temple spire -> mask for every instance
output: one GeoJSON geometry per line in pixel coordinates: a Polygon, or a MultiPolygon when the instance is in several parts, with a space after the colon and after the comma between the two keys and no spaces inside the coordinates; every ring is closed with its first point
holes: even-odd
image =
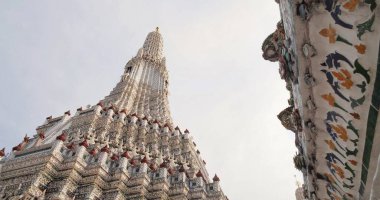
{"type": "Polygon", "coordinates": [[[149,33],[147,36],[143,46],[143,54],[148,57],[154,60],[160,61],[162,59],[163,55],[163,40],[158,27],[156,27],[156,30],[149,33]]]}
{"type": "Polygon", "coordinates": [[[119,109],[126,109],[128,114],[134,113],[138,116],[144,116],[149,118],[156,119],[164,123],[172,124],[169,108],[168,97],[168,85],[169,83],[165,60],[163,56],[163,40],[158,27],[156,29],[148,34],[142,47],[134,57],[126,64],[124,73],[120,81],[107,97],[103,100],[107,107],[114,105],[119,109]]]}
{"type": "Polygon", "coordinates": [[[186,133],[182,134],[179,126],[174,130],[169,108],[168,97],[168,73],[162,53],[162,38],[157,29],[147,35],[144,46],[126,65],[120,80],[108,96],[95,105],[77,109],[76,113],[70,116],[70,111],[59,117],[48,117],[45,123],[35,129],[37,134],[30,138],[26,136],[20,144],[14,147],[12,152],[4,159],[6,149],[0,149],[0,199],[20,199],[19,193],[21,189],[25,199],[33,199],[37,195],[44,199],[179,199],[198,198],[200,193],[203,199],[209,199],[228,200],[219,186],[217,175],[211,182],[203,160],[192,138],[186,133]],[[34,172],[39,176],[29,176],[29,172],[34,172]],[[65,173],[69,171],[76,171],[76,173],[65,173]],[[99,176],[102,180],[99,186],[99,176]],[[5,182],[2,177],[8,178],[5,182]]]}

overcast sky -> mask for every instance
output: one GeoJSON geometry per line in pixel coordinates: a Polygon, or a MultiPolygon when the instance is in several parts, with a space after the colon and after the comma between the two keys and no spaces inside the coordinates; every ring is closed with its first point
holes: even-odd
{"type": "Polygon", "coordinates": [[[231,200],[286,200],[295,199],[295,173],[300,178],[291,159],[296,153],[294,142],[294,134],[284,129],[276,115],[287,106],[288,93],[278,73],[278,64],[262,60],[261,43],[274,30],[280,18],[278,4],[273,0],[165,0],[155,1],[141,0],[137,1],[125,0],[102,1],[98,0],[84,1],[63,0],[59,1],[45,0],[34,1],[22,0],[0,0],[0,111],[0,147],[6,147],[8,153],[11,147],[17,145],[25,134],[33,135],[37,126],[42,124],[47,115],[59,116],[69,109],[74,112],[77,107],[95,104],[110,92],[119,80],[126,62],[135,55],[143,43],[147,34],[159,26],[164,39],[164,48],[170,78],[170,105],[174,121],[182,130],[188,128],[207,163],[207,168],[211,176],[216,172],[221,180],[222,189],[231,200]]]}

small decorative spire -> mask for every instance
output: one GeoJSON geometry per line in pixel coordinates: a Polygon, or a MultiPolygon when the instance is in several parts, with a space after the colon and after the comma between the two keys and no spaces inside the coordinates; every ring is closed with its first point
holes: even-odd
{"type": "Polygon", "coordinates": [[[24,137],[23,142],[25,143],[29,143],[30,139],[27,135],[27,133],[24,137]]]}
{"type": "Polygon", "coordinates": [[[89,145],[87,141],[87,137],[85,137],[83,141],[79,143],[79,146],[85,146],[83,147],[88,148],[89,145]]]}
{"type": "Polygon", "coordinates": [[[102,152],[110,153],[110,149],[109,149],[108,145],[106,145],[101,149],[101,153],[102,152]]]}
{"type": "Polygon", "coordinates": [[[66,136],[64,132],[63,132],[58,136],[55,138],[58,140],[60,140],[64,142],[66,140],[66,136]]]}
{"type": "Polygon", "coordinates": [[[45,139],[45,135],[44,132],[40,132],[38,135],[39,138],[43,140],[45,139]]]}
{"type": "Polygon", "coordinates": [[[128,152],[129,151],[125,151],[121,156],[122,157],[126,157],[124,158],[130,159],[131,158],[128,152]]]}
{"type": "Polygon", "coordinates": [[[111,158],[111,160],[115,161],[118,160],[119,160],[119,156],[115,154],[113,154],[111,158]]]}
{"type": "Polygon", "coordinates": [[[160,165],[159,167],[162,168],[167,168],[167,162],[165,161],[163,161],[160,165]]]}
{"type": "Polygon", "coordinates": [[[68,149],[72,150],[76,147],[75,146],[74,142],[73,142],[66,146],[68,149]]]}
{"type": "Polygon", "coordinates": [[[64,113],[64,114],[70,116],[71,115],[70,110],[69,110],[64,113]]]}
{"type": "Polygon", "coordinates": [[[213,178],[213,181],[216,182],[220,181],[219,177],[218,177],[216,173],[213,178]]]}
{"type": "Polygon", "coordinates": [[[169,168],[168,171],[168,173],[171,175],[175,173],[173,172],[175,172],[173,168],[169,168]]]}
{"type": "Polygon", "coordinates": [[[189,130],[187,129],[185,129],[184,133],[189,133],[189,130]]]}
{"type": "Polygon", "coordinates": [[[103,108],[103,106],[104,106],[102,101],[100,101],[96,104],[99,106],[103,108]]]}
{"type": "Polygon", "coordinates": [[[22,148],[22,143],[20,143],[20,144],[12,148],[12,151],[20,151],[22,148]]]}
{"type": "Polygon", "coordinates": [[[203,175],[201,171],[199,170],[196,175],[198,177],[202,177],[203,179],[203,175]]]}
{"type": "Polygon", "coordinates": [[[0,151],[0,158],[4,156],[5,156],[5,148],[2,148],[0,151]]]}
{"type": "Polygon", "coordinates": [[[152,171],[156,171],[157,170],[157,166],[155,162],[152,162],[149,166],[149,167],[152,171]]]}
{"type": "Polygon", "coordinates": [[[179,170],[179,172],[185,172],[186,171],[183,165],[182,164],[179,170]]]}
{"type": "Polygon", "coordinates": [[[5,155],[5,148],[2,148],[0,151],[0,157],[6,156],[5,155]]]}
{"type": "Polygon", "coordinates": [[[114,105],[113,104],[107,109],[110,109],[116,111],[116,109],[114,105]]]}
{"type": "Polygon", "coordinates": [[[93,156],[96,155],[97,151],[96,152],[96,148],[94,148],[88,153],[93,156]]]}
{"type": "Polygon", "coordinates": [[[159,32],[159,27],[156,27],[156,32],[159,32]]]}
{"type": "Polygon", "coordinates": [[[144,163],[148,163],[149,162],[147,158],[147,156],[143,156],[145,157],[139,162],[144,163]]]}
{"type": "Polygon", "coordinates": [[[25,135],[22,142],[16,146],[12,148],[12,151],[18,151],[22,150],[23,147],[28,143],[29,143],[30,139],[27,135],[25,135]]]}
{"type": "Polygon", "coordinates": [[[132,158],[130,161],[130,163],[132,166],[136,165],[136,160],[132,158]]]}

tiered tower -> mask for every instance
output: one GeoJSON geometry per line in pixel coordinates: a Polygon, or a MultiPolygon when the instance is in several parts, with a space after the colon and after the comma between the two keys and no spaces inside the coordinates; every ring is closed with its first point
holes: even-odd
{"type": "Polygon", "coordinates": [[[0,151],[0,199],[30,199],[34,198],[47,199],[177,199],[227,199],[220,188],[219,178],[215,175],[211,182],[202,158],[188,130],[181,131],[179,127],[173,127],[168,102],[168,74],[163,53],[163,41],[158,29],[149,33],[142,48],[138,52],[126,65],[121,79],[112,92],[96,105],[78,109],[73,116],[69,110],[59,117],[48,117],[43,125],[37,127],[35,135],[31,138],[25,136],[22,142],[14,148],[6,157],[4,149],[0,151]]]}

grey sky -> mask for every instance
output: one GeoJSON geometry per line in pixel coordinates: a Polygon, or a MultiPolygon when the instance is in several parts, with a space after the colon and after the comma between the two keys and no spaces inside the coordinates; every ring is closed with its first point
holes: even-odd
{"type": "Polygon", "coordinates": [[[48,0],[28,1],[0,0],[0,93],[0,147],[6,146],[8,151],[20,142],[25,132],[29,135],[35,134],[35,129],[48,115],[59,116],[69,109],[74,112],[78,107],[96,103],[111,91],[119,79],[125,64],[137,51],[142,45],[148,32],[159,26],[164,39],[164,47],[170,79],[170,105],[174,121],[183,130],[188,127],[206,161],[209,173],[219,175],[223,189],[230,199],[243,200],[259,199],[272,200],[285,200],[294,199],[295,182],[294,175],[297,173],[293,166],[292,158],[295,154],[294,135],[282,127],[276,115],[287,106],[288,93],[285,88],[285,82],[279,79],[278,64],[265,61],[261,58],[261,45],[266,36],[273,32],[279,19],[278,5],[272,0],[198,0],[124,1],[120,0],[106,1],[95,0],[87,1],[75,1],[71,0],[57,1],[48,0]]]}

